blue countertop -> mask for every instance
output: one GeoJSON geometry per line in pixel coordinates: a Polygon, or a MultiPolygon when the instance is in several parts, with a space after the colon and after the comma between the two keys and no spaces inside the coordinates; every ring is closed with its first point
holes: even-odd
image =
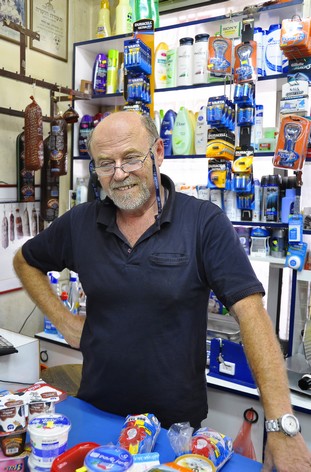
{"type": "MultiPolygon", "coordinates": [[[[118,439],[122,426],[124,422],[124,418],[103,411],[96,408],[90,404],[73,397],[69,397],[56,405],[56,412],[66,415],[72,423],[72,427],[69,433],[68,448],[82,442],[95,442],[101,444],[116,443],[118,439]]],[[[261,470],[262,464],[251,460],[237,454],[233,454],[229,461],[221,468],[222,472],[240,472],[244,471],[251,472],[256,472],[261,470]]],[[[175,455],[167,436],[167,430],[162,429],[157,439],[155,449],[160,455],[160,462],[163,463],[171,461],[175,459],[175,455]]]]}

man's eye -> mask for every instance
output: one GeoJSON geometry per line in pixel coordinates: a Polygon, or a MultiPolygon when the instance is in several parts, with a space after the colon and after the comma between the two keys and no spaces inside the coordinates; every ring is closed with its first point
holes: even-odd
{"type": "Polygon", "coordinates": [[[129,163],[133,161],[136,161],[140,159],[142,157],[138,155],[133,155],[135,156],[130,156],[125,158],[124,162],[129,163]]]}
{"type": "Polygon", "coordinates": [[[107,162],[105,163],[100,163],[100,166],[98,167],[105,168],[109,168],[114,165],[113,163],[109,162],[109,163],[107,162]]]}

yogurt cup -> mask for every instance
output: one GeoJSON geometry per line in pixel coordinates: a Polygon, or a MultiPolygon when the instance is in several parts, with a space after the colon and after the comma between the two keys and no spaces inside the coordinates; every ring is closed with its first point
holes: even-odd
{"type": "Polygon", "coordinates": [[[12,401],[7,403],[8,407],[0,409],[0,434],[5,434],[12,433],[16,431],[24,429],[26,425],[25,407],[22,401],[12,401]]]}
{"type": "Polygon", "coordinates": [[[55,402],[54,402],[35,401],[37,402],[30,402],[28,406],[28,421],[30,421],[34,418],[38,416],[43,414],[47,415],[54,414],[55,412],[55,402]]]}
{"type": "Polygon", "coordinates": [[[30,437],[31,451],[31,463],[36,467],[51,467],[53,460],[67,449],[68,436],[71,426],[71,422],[66,416],[59,414],[49,414],[51,415],[42,414],[32,419],[28,425],[28,429],[30,437]]]}
{"type": "Polygon", "coordinates": [[[27,464],[29,472],[49,472],[50,470],[50,466],[46,467],[40,466],[35,465],[32,455],[30,453],[30,455],[28,458],[27,464]]]}
{"type": "Polygon", "coordinates": [[[100,446],[90,451],[86,456],[84,461],[84,465],[87,469],[88,472],[101,472],[105,470],[109,469],[109,472],[123,472],[128,470],[132,466],[133,462],[133,458],[131,454],[125,449],[112,445],[107,445],[103,446],[100,446]]]}

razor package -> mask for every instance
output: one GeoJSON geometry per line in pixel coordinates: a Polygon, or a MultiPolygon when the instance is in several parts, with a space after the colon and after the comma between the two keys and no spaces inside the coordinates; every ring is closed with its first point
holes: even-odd
{"type": "Polygon", "coordinates": [[[218,76],[223,76],[231,74],[232,53],[232,40],[224,38],[220,36],[209,37],[208,54],[208,63],[207,68],[211,75],[218,76]]]}
{"type": "Polygon", "coordinates": [[[275,167],[295,170],[302,170],[307,153],[309,138],[311,127],[311,123],[310,119],[297,115],[289,115],[284,117],[281,121],[280,129],[277,142],[276,149],[273,159],[273,164],[275,167]]]}
{"type": "Polygon", "coordinates": [[[255,81],[257,77],[257,71],[256,67],[257,61],[257,43],[254,41],[249,41],[238,44],[235,48],[234,76],[234,82],[239,83],[255,81]]]}

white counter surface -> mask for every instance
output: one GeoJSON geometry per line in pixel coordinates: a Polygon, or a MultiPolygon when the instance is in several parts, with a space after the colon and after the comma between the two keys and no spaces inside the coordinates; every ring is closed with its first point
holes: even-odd
{"type": "MultiPolygon", "coordinates": [[[[207,384],[214,387],[224,389],[232,392],[233,393],[245,395],[255,398],[259,399],[259,394],[257,388],[251,388],[229,381],[210,376],[207,372],[207,384]]],[[[306,413],[311,414],[311,397],[302,393],[298,393],[291,391],[291,399],[292,405],[296,410],[302,410],[306,413]]]]}

